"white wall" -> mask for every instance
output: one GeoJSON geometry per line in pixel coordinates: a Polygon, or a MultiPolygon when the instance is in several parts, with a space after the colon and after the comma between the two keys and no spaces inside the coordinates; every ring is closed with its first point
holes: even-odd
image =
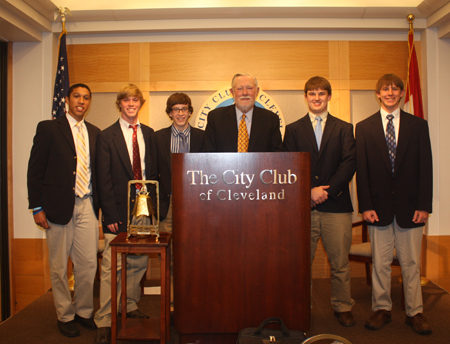
{"type": "Polygon", "coordinates": [[[53,34],[46,34],[42,43],[13,43],[13,50],[13,169],[13,188],[14,238],[41,238],[44,234],[34,223],[32,215],[28,209],[27,188],[27,166],[33,139],[37,123],[42,120],[51,118],[52,95],[53,91],[52,86],[53,39],[53,34]]]}

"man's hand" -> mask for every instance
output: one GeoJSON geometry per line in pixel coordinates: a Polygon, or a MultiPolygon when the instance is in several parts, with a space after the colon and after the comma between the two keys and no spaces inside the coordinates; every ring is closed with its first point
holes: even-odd
{"type": "Polygon", "coordinates": [[[45,229],[50,229],[50,227],[48,224],[46,216],[46,214],[43,210],[41,211],[35,215],[34,216],[34,220],[37,225],[45,229]]]}
{"type": "Polygon", "coordinates": [[[425,211],[416,210],[413,217],[412,221],[417,224],[423,223],[424,225],[427,221],[429,216],[429,213],[425,211]]]}
{"type": "Polygon", "coordinates": [[[107,225],[107,227],[112,233],[116,233],[119,229],[119,225],[120,224],[122,224],[122,222],[118,222],[120,223],[115,223],[107,225]]]}
{"type": "Polygon", "coordinates": [[[374,223],[375,221],[379,221],[379,219],[375,210],[367,210],[369,211],[364,211],[362,214],[363,220],[364,220],[370,223],[374,223]]]}
{"type": "Polygon", "coordinates": [[[331,186],[327,185],[325,186],[319,186],[311,189],[311,206],[314,207],[319,204],[325,202],[328,198],[328,192],[324,191],[330,187],[331,186]]]}

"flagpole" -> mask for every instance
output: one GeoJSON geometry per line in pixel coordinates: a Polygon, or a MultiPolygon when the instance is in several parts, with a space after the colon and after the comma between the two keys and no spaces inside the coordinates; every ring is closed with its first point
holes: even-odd
{"type": "Polygon", "coordinates": [[[62,28],[62,33],[65,32],[67,33],[65,29],[65,27],[66,15],[67,15],[71,16],[71,12],[69,8],[65,7],[60,7],[56,10],[55,11],[54,16],[54,20],[56,20],[58,16],[61,16],[62,28]]]}
{"type": "Polygon", "coordinates": [[[406,111],[412,114],[421,118],[424,118],[423,106],[422,99],[420,83],[420,79],[417,56],[415,49],[414,42],[414,31],[413,22],[415,18],[414,14],[410,14],[405,18],[409,21],[408,44],[408,59],[407,68],[408,68],[406,88],[405,99],[404,107],[406,111]]]}
{"type": "Polygon", "coordinates": [[[66,7],[61,7],[55,11],[54,16],[55,21],[60,15],[62,24],[62,31],[59,37],[58,56],[58,61],[54,88],[52,112],[52,118],[58,118],[64,116],[67,111],[65,100],[66,95],[70,85],[69,82],[68,65],[66,45],[66,37],[67,33],[65,26],[66,16],[71,14],[70,10],[66,7]]]}
{"type": "Polygon", "coordinates": [[[415,18],[414,14],[409,14],[406,19],[407,19],[409,23],[408,42],[408,64],[407,83],[407,92],[409,93],[411,92],[409,84],[410,72],[409,74],[411,59],[412,49],[410,45],[411,44],[410,35],[412,35],[412,44],[414,44],[414,29],[413,22],[415,18]]]}
{"type": "MultiPolygon", "coordinates": [[[[407,87],[407,91],[410,95],[411,94],[410,83],[410,65],[412,60],[412,56],[414,49],[413,44],[414,46],[414,31],[413,22],[415,18],[414,14],[409,14],[406,19],[407,19],[409,23],[408,44],[409,55],[408,58],[408,66],[407,87]],[[412,35],[412,39],[410,39],[410,35],[412,35]]],[[[424,276],[421,275],[421,286],[425,286],[429,283],[429,279],[424,276]]],[[[402,282],[401,275],[398,279],[400,283],[402,282]]],[[[422,102],[420,98],[420,100],[420,104],[422,107],[422,102]]],[[[423,109],[422,111],[422,119],[423,117],[423,109]]],[[[413,113],[417,116],[419,115],[415,113],[413,113]]],[[[417,102],[419,99],[416,99],[417,102]]],[[[421,99],[421,95],[420,93],[420,97],[421,99]]],[[[419,78],[418,74],[417,77],[419,78]]]]}

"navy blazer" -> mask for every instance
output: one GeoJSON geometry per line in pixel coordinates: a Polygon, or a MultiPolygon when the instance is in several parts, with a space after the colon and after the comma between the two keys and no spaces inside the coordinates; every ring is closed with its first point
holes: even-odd
{"type": "MultiPolygon", "coordinates": [[[[172,126],[156,131],[152,137],[152,147],[153,155],[152,153],[153,166],[156,166],[157,170],[155,173],[159,182],[160,215],[160,222],[166,218],[170,203],[170,197],[172,193],[172,177],[171,154],[171,130],[172,126]]],[[[191,127],[190,138],[190,153],[202,152],[204,133],[204,131],[193,127],[191,127]]]]}
{"type": "Polygon", "coordinates": [[[357,187],[359,206],[359,211],[375,210],[380,221],[374,223],[375,226],[385,226],[391,224],[395,216],[399,226],[403,228],[420,227],[424,224],[416,224],[412,221],[415,210],[432,212],[432,159],[431,146],[427,121],[412,115],[401,110],[400,115],[398,141],[393,176],[380,111],[356,125],[357,179],[357,187]]]}
{"type": "MultiPolygon", "coordinates": [[[[229,106],[214,109],[208,115],[203,148],[203,152],[237,152],[238,129],[236,115],[235,104],[229,106]]],[[[268,110],[255,106],[253,109],[253,113],[251,129],[249,141],[248,152],[271,152],[282,151],[282,140],[280,130],[280,120],[277,115],[268,110]]]]}
{"type": "MultiPolygon", "coordinates": [[[[56,224],[65,225],[69,222],[73,215],[75,200],[76,164],[77,165],[75,144],[70,126],[66,116],[55,119],[43,121],[38,124],[31,151],[28,167],[27,179],[28,189],[29,209],[42,207],[49,221],[56,224]]],[[[90,161],[94,211],[98,216],[98,204],[95,163],[96,157],[96,142],[100,129],[85,121],[89,138],[90,161]]]]}
{"type": "Polygon", "coordinates": [[[318,149],[314,131],[308,113],[306,116],[287,126],[284,139],[284,147],[286,151],[293,152],[311,152],[311,188],[324,185],[331,186],[326,190],[328,193],[328,199],[315,207],[318,211],[336,213],[352,212],[353,210],[349,189],[349,184],[355,172],[356,167],[355,154],[355,141],[353,133],[353,125],[328,114],[322,138],[320,150],[318,149]]]}
{"type": "MultiPolygon", "coordinates": [[[[117,121],[111,126],[104,130],[98,135],[97,148],[97,173],[99,200],[100,207],[102,211],[102,223],[104,233],[111,233],[107,227],[108,224],[119,223],[119,231],[115,234],[127,231],[128,210],[128,180],[134,180],[131,161],[119,121],[117,121]]],[[[146,179],[150,180],[157,178],[151,174],[153,170],[151,158],[151,137],[153,129],[141,123],[141,127],[146,147],[145,152],[145,163],[146,179]]],[[[136,191],[133,187],[131,193],[136,191]]]]}

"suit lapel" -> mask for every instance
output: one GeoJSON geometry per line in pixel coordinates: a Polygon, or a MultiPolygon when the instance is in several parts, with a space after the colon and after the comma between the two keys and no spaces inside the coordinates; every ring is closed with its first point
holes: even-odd
{"type": "Polygon", "coordinates": [[[199,152],[202,144],[203,137],[198,131],[191,127],[191,135],[190,148],[190,152],[199,152]]]}
{"type": "Polygon", "coordinates": [[[317,146],[317,142],[315,137],[314,130],[313,130],[309,114],[308,114],[302,118],[300,124],[301,122],[301,127],[302,127],[311,146],[317,154],[319,150],[317,146]]]}
{"type": "Polygon", "coordinates": [[[238,133],[236,115],[235,106],[234,104],[230,106],[225,117],[225,123],[223,123],[225,129],[224,132],[228,133],[230,137],[230,142],[232,142],[234,152],[237,152],[237,147],[238,133]]]}
{"type": "Polygon", "coordinates": [[[164,160],[169,167],[170,169],[171,165],[171,127],[168,127],[161,132],[162,140],[162,153],[164,157],[164,160]]]}
{"type": "Polygon", "coordinates": [[[145,174],[147,179],[150,175],[151,167],[152,160],[151,159],[151,152],[149,148],[151,145],[150,141],[153,130],[149,127],[141,123],[141,128],[145,144],[145,155],[144,159],[145,163],[145,174]]]}
{"type": "MultiPolygon", "coordinates": [[[[255,105],[253,109],[253,113],[252,120],[250,135],[249,141],[248,152],[250,152],[254,151],[254,148],[258,139],[258,137],[261,133],[262,127],[264,124],[262,120],[262,115],[258,107],[255,105]]],[[[237,138],[236,136],[236,140],[237,142],[237,138]]]]}
{"type": "Polygon", "coordinates": [[[116,148],[118,154],[129,175],[129,179],[133,179],[133,174],[131,162],[131,159],[128,153],[128,151],[124,137],[120,126],[120,122],[118,120],[114,125],[112,135],[113,133],[113,141],[116,148]]]}
{"type": "Polygon", "coordinates": [[[96,146],[96,140],[95,135],[92,129],[93,129],[89,123],[85,121],[86,127],[88,132],[89,144],[89,153],[91,162],[90,162],[92,167],[93,166],[95,161],[96,146]]]}
{"type": "Polygon", "coordinates": [[[389,158],[389,154],[386,142],[386,139],[382,121],[380,112],[379,112],[372,116],[372,120],[371,120],[373,128],[372,133],[373,138],[387,169],[391,172],[392,170],[391,161],[389,158]]]}
{"type": "Polygon", "coordinates": [[[399,129],[399,136],[397,142],[395,165],[394,171],[397,171],[405,154],[407,146],[411,136],[411,127],[410,123],[411,118],[410,115],[401,110],[400,114],[399,129]]]}
{"type": "Polygon", "coordinates": [[[56,119],[59,123],[59,127],[63,134],[63,135],[67,140],[74,153],[76,154],[76,152],[73,135],[68,121],[66,117],[67,116],[63,116],[57,119],[56,119]]]}
{"type": "MultiPolygon", "coordinates": [[[[336,121],[335,118],[328,113],[326,122],[322,138],[321,145],[319,152],[319,159],[320,157],[322,152],[324,151],[327,144],[336,125],[336,121]]],[[[314,133],[314,137],[315,139],[315,135],[314,133]]],[[[312,124],[311,127],[312,129],[312,124]]]]}

